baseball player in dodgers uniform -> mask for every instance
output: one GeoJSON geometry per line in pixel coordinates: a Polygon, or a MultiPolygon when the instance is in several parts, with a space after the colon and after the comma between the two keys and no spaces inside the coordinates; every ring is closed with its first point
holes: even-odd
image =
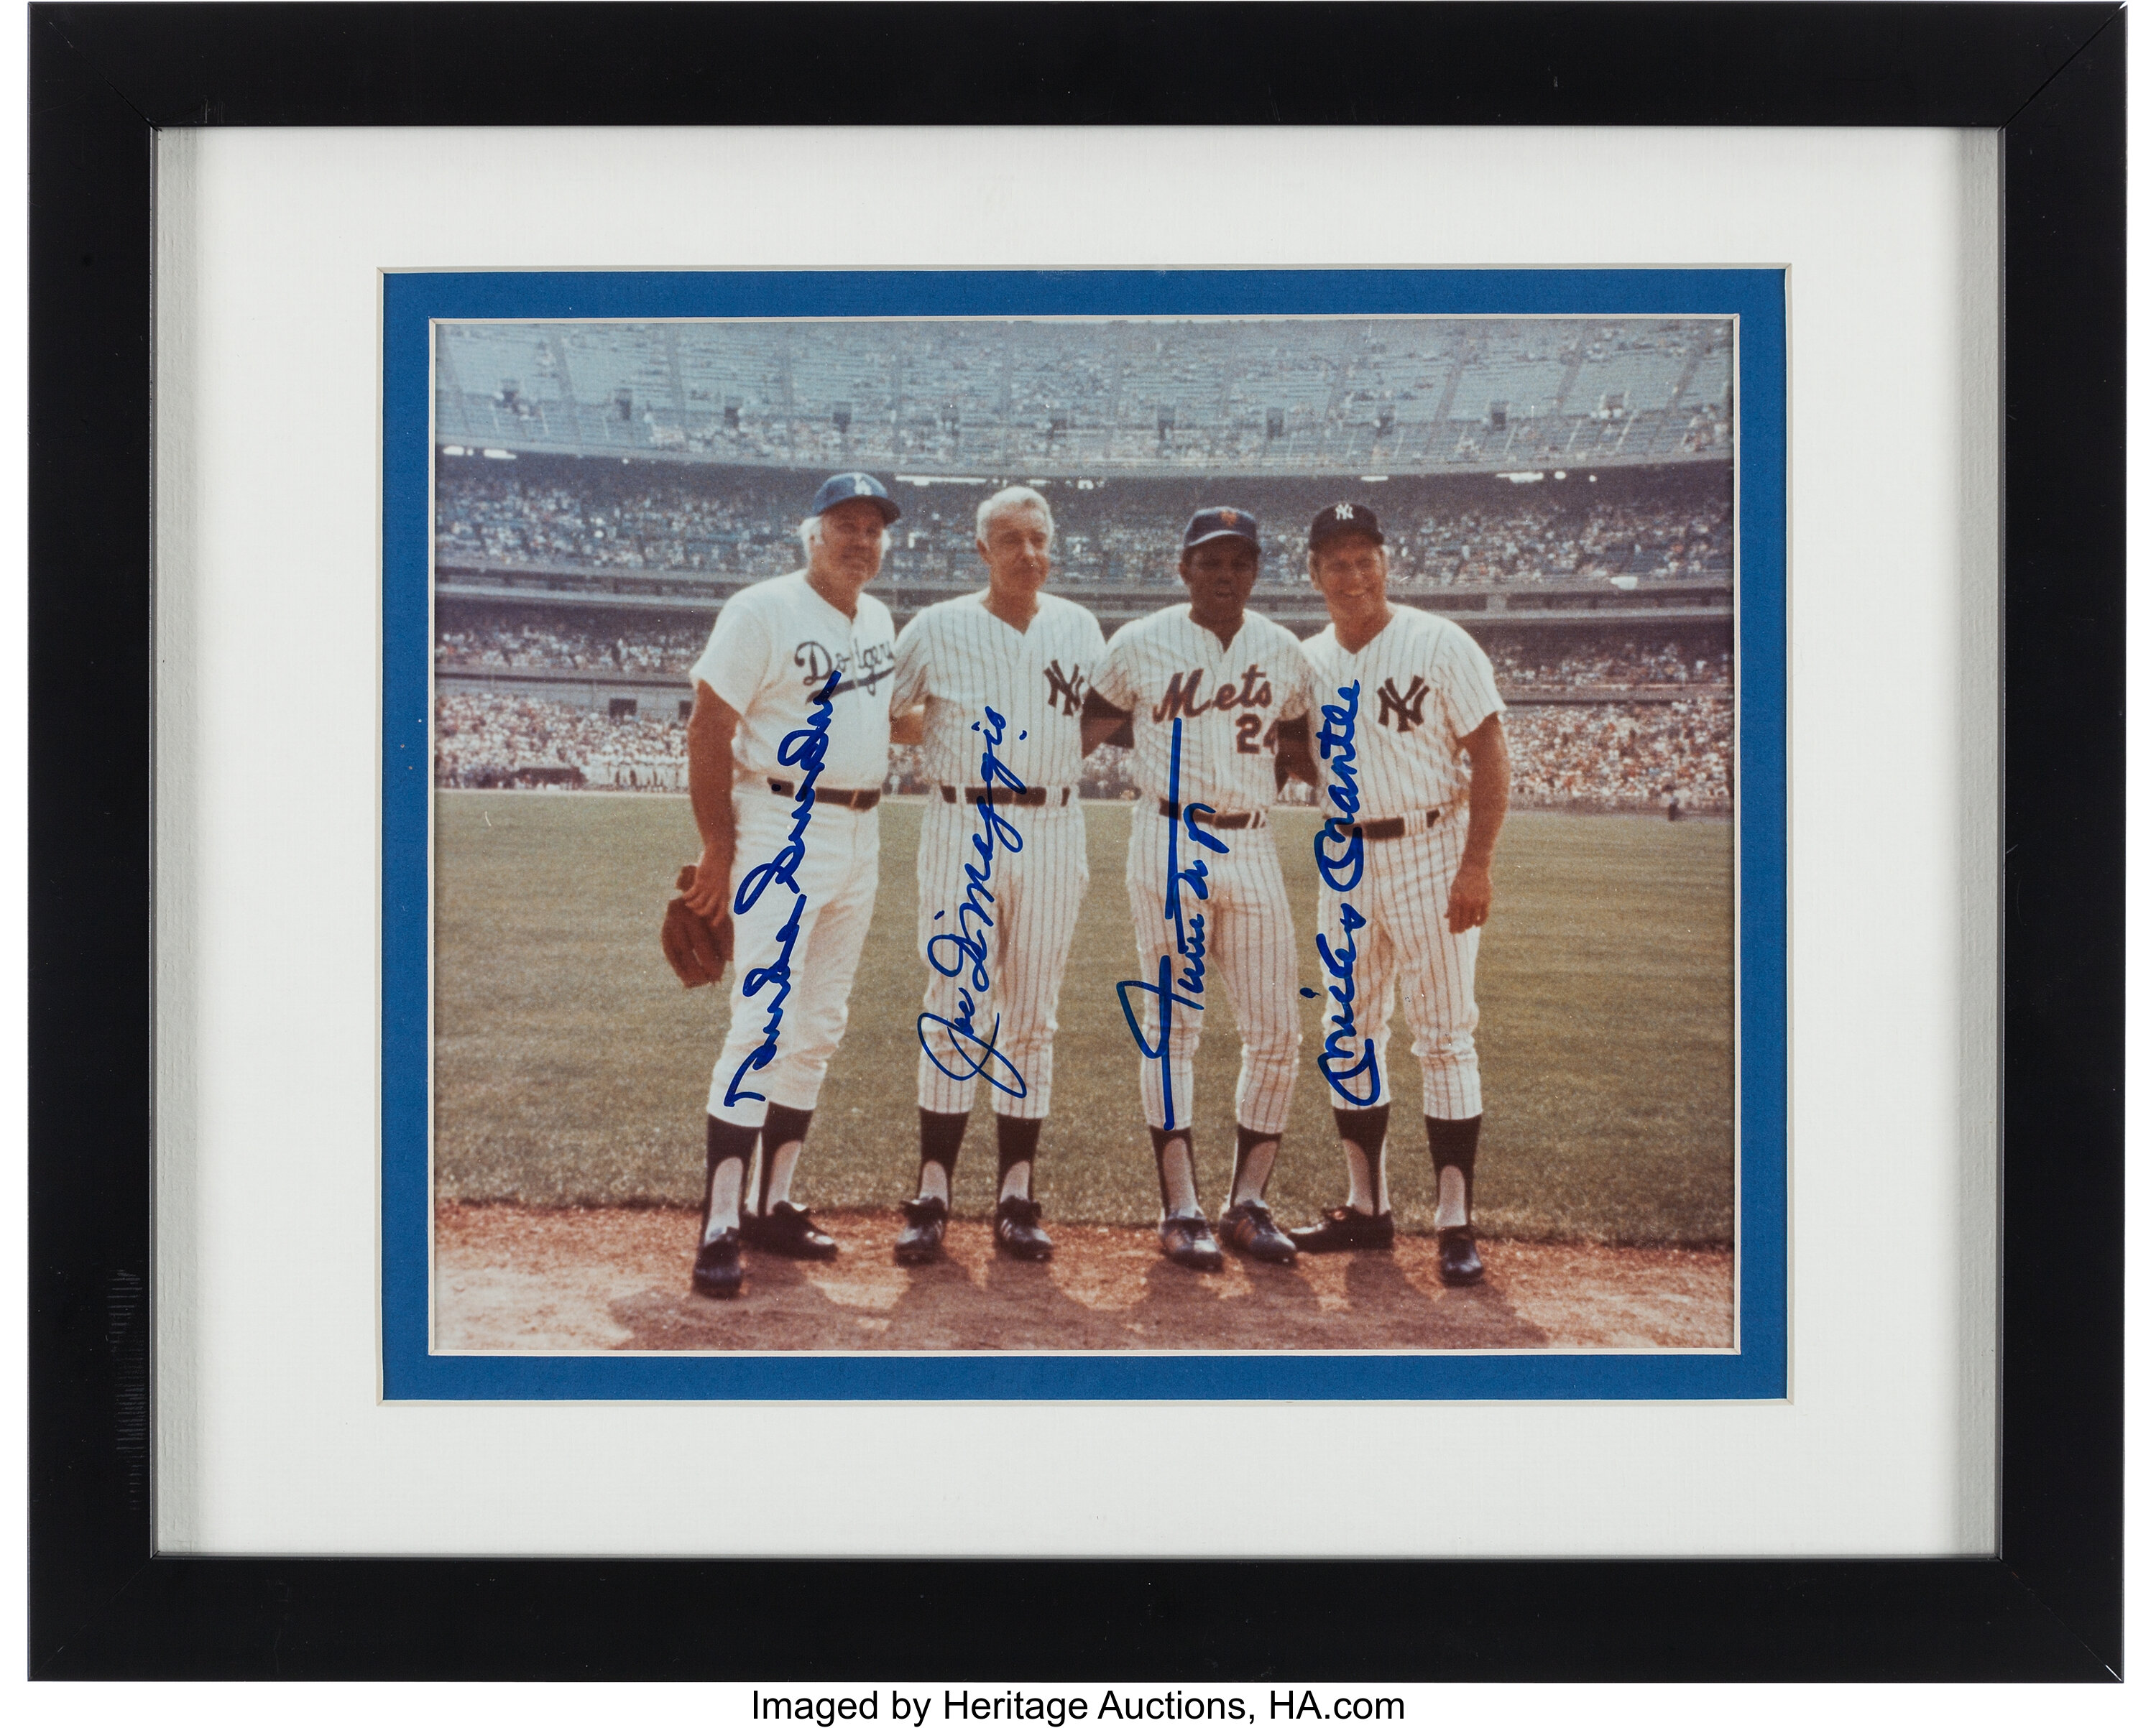
{"type": "Polygon", "coordinates": [[[1185,530],[1179,569],[1191,598],[1119,628],[1091,681],[1086,744],[1117,738],[1127,723],[1141,796],[1133,810],[1127,874],[1140,961],[1139,979],[1122,993],[1142,1047],[1141,1084],[1163,1194],[1162,1248],[1171,1260],[1199,1270],[1218,1270],[1223,1260],[1199,1202],[1191,1133],[1193,1062],[1202,1023],[1219,1020],[1230,1003],[1244,1044],[1236,1098],[1237,1143],[1231,1190],[1220,1218],[1222,1237],[1239,1253],[1268,1262],[1291,1262],[1296,1249],[1273,1223],[1263,1197],[1288,1115],[1300,1042],[1297,940],[1267,817],[1276,792],[1276,752],[1307,767],[1311,672],[1300,645],[1285,628],[1245,609],[1260,566],[1256,520],[1246,510],[1214,507],[1194,514],[1185,530]],[[1160,1029],[1165,1011],[1170,1028],[1163,1053],[1160,1029]]]}
{"type": "Polygon", "coordinates": [[[893,1253],[901,1264],[921,1264],[939,1257],[948,1219],[953,1170],[977,1090],[985,1082],[995,1115],[999,1180],[993,1237],[998,1251],[1024,1259],[1046,1259],[1052,1251],[1031,1187],[1040,1128],[1050,1108],[1058,995],[1088,875],[1084,813],[1078,802],[1083,693],[1105,647],[1098,623],[1087,610],[1042,590],[1050,572],[1055,522],[1046,500],[1029,488],[1010,487],[983,500],[978,511],[976,550],[988,568],[987,590],[927,607],[898,637],[892,711],[906,718],[923,702],[924,772],[932,786],[919,841],[919,944],[929,972],[919,1028],[920,1184],[893,1253]]]}
{"type": "Polygon", "coordinates": [[[1365,506],[1343,502],[1319,513],[1309,531],[1309,568],[1332,622],[1303,645],[1315,673],[1317,770],[1327,824],[1321,836],[1317,941],[1327,958],[1327,1048],[1321,1059],[1349,1171],[1348,1200],[1315,1226],[1290,1233],[1301,1250],[1389,1249],[1394,1235],[1384,1165],[1390,1099],[1385,1057],[1396,989],[1403,987],[1422,1078],[1426,1136],[1437,1178],[1440,1278],[1447,1284],[1473,1284],[1483,1275],[1472,1229],[1473,1185],[1482,1104],[1476,1048],[1475,961],[1491,899],[1491,859],[1507,808],[1510,767],[1500,699],[1486,654],[1466,632],[1449,619],[1387,600],[1388,555],[1377,516],[1365,506]]]}
{"type": "Polygon", "coordinates": [[[838,1247],[790,1197],[791,1185],[828,1065],[846,1026],[848,1001],[878,885],[878,801],[888,765],[893,628],[887,608],[861,591],[877,573],[899,507],[872,475],[842,473],[824,483],[800,531],[807,567],[742,589],[725,604],[691,674],[695,696],[687,737],[690,802],[703,845],[688,904],[714,926],[732,918],[736,985],[729,1032],[713,1070],[707,1105],[706,1216],[691,1287],[706,1296],[732,1297],[740,1290],[742,1243],[795,1259],[831,1259],[838,1247]]]}

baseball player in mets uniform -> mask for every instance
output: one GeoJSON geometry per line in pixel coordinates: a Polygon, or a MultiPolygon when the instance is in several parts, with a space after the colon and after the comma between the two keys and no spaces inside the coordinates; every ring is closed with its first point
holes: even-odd
{"type": "Polygon", "coordinates": [[[1388,555],[1378,517],[1365,506],[1343,502],[1319,513],[1309,531],[1309,568],[1332,622],[1303,645],[1315,673],[1316,764],[1326,824],[1317,842],[1321,885],[1317,937],[1326,970],[1326,1048],[1320,1058],[1348,1167],[1348,1203],[1291,1236],[1304,1252],[1390,1248],[1394,1234],[1384,1158],[1391,1097],[1385,1057],[1396,991],[1403,991],[1422,1076],[1424,1126],[1437,1182],[1440,1277],[1448,1284],[1473,1284],[1483,1275],[1472,1229],[1473,1184],[1483,1103],[1474,1038],[1477,1019],[1473,983],[1481,931],[1491,904],[1491,860],[1507,808],[1510,768],[1500,700],[1487,655],[1466,632],[1447,618],[1388,601],[1388,555]]]}
{"type": "Polygon", "coordinates": [[[1263,1197],[1288,1115],[1301,1038],[1296,938],[1267,815],[1276,793],[1276,754],[1307,761],[1310,664],[1290,633],[1245,608],[1260,567],[1257,520],[1244,510],[1213,507],[1194,514],[1184,531],[1180,569],[1190,600],[1127,624],[1116,633],[1090,682],[1086,743],[1117,740],[1127,725],[1141,797],[1133,811],[1127,874],[1140,961],[1139,978],[1122,987],[1123,1007],[1139,1043],[1141,1084],[1162,1192],[1161,1246],[1169,1259],[1199,1270],[1218,1270],[1223,1260],[1199,1201],[1191,1131],[1193,1063],[1201,1027],[1230,1005],[1244,1043],[1236,1097],[1237,1143],[1231,1187],[1220,1218],[1221,1235],[1235,1251],[1264,1261],[1291,1262],[1296,1250],[1272,1221],[1263,1197]]]}
{"type": "Polygon", "coordinates": [[[1055,527],[1048,501],[1030,488],[1010,487],[983,500],[978,511],[976,550],[988,569],[988,589],[927,608],[898,638],[892,708],[907,720],[921,703],[924,771],[932,785],[920,839],[918,942],[929,976],[917,1027],[921,1156],[918,1190],[893,1252],[901,1264],[921,1264],[939,1257],[949,1217],[952,1173],[976,1092],[986,1083],[995,1116],[999,1180],[993,1235],[997,1250],[1022,1259],[1046,1259],[1053,1250],[1031,1188],[1038,1141],[1051,1098],[1057,997],[1088,876],[1084,813],[1077,801],[1083,693],[1106,648],[1098,623],[1087,610],[1046,592],[1055,527]]]}
{"type": "Polygon", "coordinates": [[[831,1259],[838,1247],[791,1198],[791,1186],[829,1063],[845,1029],[849,997],[878,885],[878,801],[888,765],[890,690],[896,647],[889,611],[862,590],[878,572],[898,506],[873,475],[835,474],[819,489],[801,530],[806,567],[742,589],[726,602],[691,673],[695,698],[687,730],[689,789],[702,845],[689,905],[711,924],[732,920],[735,982],[730,1029],[713,1071],[707,1102],[706,1216],[692,1283],[698,1294],[726,1298],[739,1292],[742,1243],[796,1259],[831,1259]]]}

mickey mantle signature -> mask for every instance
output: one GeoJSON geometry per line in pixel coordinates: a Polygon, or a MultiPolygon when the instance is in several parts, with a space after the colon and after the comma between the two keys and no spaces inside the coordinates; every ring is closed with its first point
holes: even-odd
{"type": "MultiPolygon", "coordinates": [[[[1352,823],[1360,809],[1354,740],[1360,694],[1359,681],[1337,690],[1341,703],[1323,705],[1317,746],[1319,757],[1331,763],[1331,782],[1327,792],[1337,813],[1327,816],[1314,841],[1315,860],[1325,885],[1341,897],[1340,917],[1343,941],[1338,949],[1330,946],[1322,931],[1314,936],[1317,951],[1332,982],[1325,992],[1338,1008],[1327,1019],[1329,1027],[1317,1066],[1331,1089],[1354,1109],[1368,1108],[1378,1092],[1375,1041],[1363,1037],[1358,1054],[1353,971],[1358,951],[1353,934],[1368,921],[1345,897],[1359,885],[1363,871],[1363,836],[1352,823]],[[1358,1097],[1348,1083],[1367,1076],[1368,1094],[1358,1097]]],[[[1304,987],[1300,994],[1313,999],[1319,992],[1304,987]]]]}

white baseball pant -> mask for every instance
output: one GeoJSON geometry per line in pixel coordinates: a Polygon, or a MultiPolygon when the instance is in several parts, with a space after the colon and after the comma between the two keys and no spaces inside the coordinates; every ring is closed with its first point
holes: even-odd
{"type": "MultiPolygon", "coordinates": [[[[815,1108],[828,1066],[846,1029],[849,1000],[876,894],[879,862],[878,813],[819,802],[803,832],[803,855],[792,871],[795,887],[775,878],[767,880],[752,906],[733,912],[734,942],[731,1025],[713,1072],[707,1105],[710,1115],[740,1126],[761,1127],[769,1103],[808,1111],[815,1108]],[[762,1067],[753,1064],[771,1046],[762,1067]]],[[[796,802],[753,780],[735,788],[736,848],[730,903],[738,909],[744,879],[781,855],[793,837],[796,802]]]]}
{"type": "MultiPolygon", "coordinates": [[[[1343,1108],[1372,1107],[1391,1101],[1385,1058],[1397,994],[1404,986],[1408,1020],[1423,1076],[1423,1113],[1444,1120],[1479,1116],[1483,1107],[1474,1036],[1479,1017],[1473,989],[1480,928],[1454,935],[1446,925],[1445,908],[1466,838],[1467,817],[1464,810],[1428,828],[1419,813],[1407,817],[1408,831],[1399,838],[1364,841],[1362,880],[1345,896],[1320,882],[1317,933],[1336,953],[1345,946],[1341,909],[1343,898],[1368,923],[1353,933],[1357,949],[1353,978],[1357,1058],[1365,1038],[1374,1045],[1376,1092],[1368,1074],[1349,1074],[1353,1063],[1331,1062],[1354,1095],[1350,1100],[1328,1085],[1328,1103],[1343,1108]]],[[[1324,997],[1325,1030],[1332,1033],[1339,1005],[1324,997]]]]}
{"type": "Polygon", "coordinates": [[[1042,1118],[1049,1114],[1060,988],[1088,879],[1085,816],[1074,793],[1068,804],[990,806],[994,819],[1022,842],[1015,852],[998,843],[990,859],[987,897],[970,895],[992,921],[962,915],[972,890],[967,866],[979,868],[983,813],[973,803],[946,802],[932,792],[924,815],[918,859],[921,881],[916,944],[930,964],[921,1014],[916,1028],[925,1039],[918,1062],[918,1100],[923,1109],[952,1115],[969,1111],[979,1079],[989,1080],[994,1110],[1017,1119],[1042,1118]],[[1004,1061],[985,1058],[984,1041],[992,1038],[1004,1061]],[[978,1042],[952,1031],[969,1020],[978,1042]]]}
{"type": "MultiPolygon", "coordinates": [[[[1262,1135],[1279,1136],[1286,1127],[1301,1035],[1295,926],[1270,825],[1211,833],[1229,848],[1224,854],[1178,836],[1178,865],[1185,869],[1201,859],[1206,868],[1207,898],[1183,890],[1185,917],[1204,917],[1204,991],[1201,1009],[1173,1006],[1165,1094],[1160,1060],[1140,1057],[1141,1086],[1148,1125],[1166,1129],[1168,1093],[1172,1093],[1177,1128],[1193,1120],[1194,1062],[1204,1023],[1230,1005],[1244,1044],[1235,1098],[1237,1123],[1262,1135]]],[[[1162,956],[1171,956],[1173,977],[1182,977],[1174,926],[1165,915],[1169,821],[1152,802],[1133,808],[1127,876],[1142,982],[1157,985],[1162,956]]],[[[1160,1049],[1158,995],[1127,992],[1132,1008],[1139,1009],[1146,1047],[1160,1049]]]]}

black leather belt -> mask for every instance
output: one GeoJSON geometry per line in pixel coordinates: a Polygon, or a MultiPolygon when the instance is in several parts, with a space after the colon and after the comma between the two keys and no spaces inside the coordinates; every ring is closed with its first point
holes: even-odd
{"type": "MultiPolygon", "coordinates": [[[[1222,830],[1235,830],[1260,825],[1265,819],[1260,813],[1249,812],[1223,815],[1197,809],[1192,813],[1191,819],[1202,825],[1222,830]]],[[[1182,818],[1186,807],[1162,799],[1158,804],[1159,813],[1173,820],[1182,818]]]]}
{"type": "Polygon", "coordinates": [[[977,805],[984,801],[993,805],[1011,804],[1024,807],[1040,808],[1047,806],[1051,790],[1058,792],[1055,808],[1061,808],[1070,802],[1073,789],[1067,787],[1058,789],[1044,787],[1015,788],[1000,786],[993,788],[977,785],[963,789],[945,783],[940,787],[942,797],[947,803],[964,802],[977,805]]]}
{"type": "MultiPolygon", "coordinates": [[[[1348,831],[1372,841],[1403,838],[1407,831],[1409,818],[1397,817],[1363,823],[1348,824],[1348,831]]],[[[1424,828],[1434,826],[1445,813],[1439,809],[1432,809],[1424,813],[1424,828]]]]}
{"type": "MultiPolygon", "coordinates": [[[[875,808],[882,796],[881,790],[843,790],[819,787],[814,792],[814,802],[835,804],[865,812],[875,808]]],[[[795,790],[794,782],[773,778],[767,782],[773,794],[783,797],[793,797],[795,790]]]]}

